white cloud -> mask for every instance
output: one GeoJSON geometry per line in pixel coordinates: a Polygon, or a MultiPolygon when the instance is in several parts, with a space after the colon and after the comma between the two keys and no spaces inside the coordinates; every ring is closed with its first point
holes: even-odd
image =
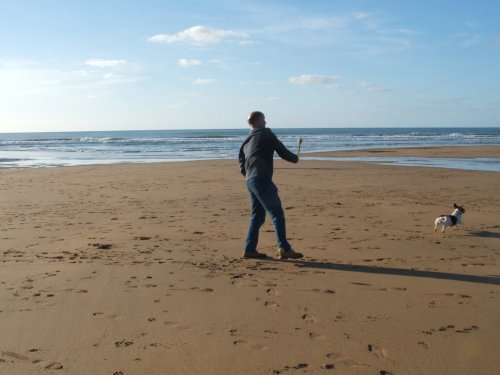
{"type": "Polygon", "coordinates": [[[127,84],[135,83],[143,81],[147,79],[147,77],[143,76],[126,77],[126,76],[111,74],[106,74],[99,78],[95,78],[82,82],[77,82],[71,83],[70,81],[64,89],[77,90],[93,90],[103,88],[107,88],[113,86],[127,84]]]}
{"type": "Polygon", "coordinates": [[[243,39],[247,38],[247,34],[242,32],[230,30],[218,29],[200,25],[197,25],[174,34],[158,34],[149,38],[148,41],[153,42],[170,44],[173,43],[184,43],[182,42],[201,44],[212,44],[219,43],[225,40],[238,39],[243,39]]]}
{"type": "Polygon", "coordinates": [[[248,65],[252,65],[257,66],[264,64],[261,61],[257,60],[255,61],[248,61],[244,62],[248,65]]]}
{"type": "Polygon", "coordinates": [[[123,76],[114,74],[112,73],[106,73],[108,74],[104,74],[102,78],[105,79],[118,79],[123,78],[123,76]]]}
{"type": "Polygon", "coordinates": [[[368,19],[372,17],[372,13],[366,12],[354,12],[353,15],[355,19],[360,20],[364,20],[368,19]]]}
{"type": "Polygon", "coordinates": [[[386,91],[384,92],[391,91],[391,90],[381,87],[369,82],[360,82],[358,85],[358,86],[362,91],[369,92],[381,92],[386,91]]]}
{"type": "Polygon", "coordinates": [[[190,103],[188,102],[190,101],[184,100],[179,102],[169,104],[165,107],[168,109],[176,109],[184,106],[190,103]]]}
{"type": "Polygon", "coordinates": [[[465,40],[461,43],[461,47],[464,48],[466,48],[474,46],[480,44],[481,40],[481,36],[477,35],[469,35],[471,36],[467,36],[465,40]]]}
{"type": "Polygon", "coordinates": [[[66,96],[75,93],[88,92],[86,96],[97,97],[99,92],[103,89],[108,89],[114,86],[137,83],[148,78],[144,76],[131,76],[121,75],[110,72],[78,70],[64,70],[49,68],[41,65],[25,66],[21,66],[4,69],[0,69],[0,102],[5,94],[15,98],[26,98],[39,96],[50,97],[54,97],[58,95],[62,95],[66,96]]]}
{"type": "Polygon", "coordinates": [[[222,59],[211,59],[210,62],[211,63],[221,68],[228,68],[230,66],[228,62],[222,59]]]}
{"type": "Polygon", "coordinates": [[[118,66],[127,64],[127,60],[114,60],[94,59],[90,59],[92,60],[88,60],[85,64],[89,66],[103,68],[109,68],[116,67],[118,66]]]}
{"type": "Polygon", "coordinates": [[[259,42],[251,40],[242,40],[238,42],[238,44],[244,46],[255,45],[260,44],[259,42]]]}
{"type": "Polygon", "coordinates": [[[349,23],[353,19],[350,17],[343,17],[335,15],[327,15],[309,16],[301,14],[296,14],[286,15],[278,13],[268,20],[267,24],[261,27],[251,30],[252,37],[262,43],[268,40],[275,42],[299,46],[321,45],[327,45],[343,39],[348,31],[349,23]]]}
{"type": "Polygon", "coordinates": [[[378,24],[380,20],[376,18],[378,18],[376,14],[377,13],[369,12],[356,12],[352,13],[353,17],[363,25],[369,29],[373,29],[378,28],[379,24],[378,24]]]}
{"type": "Polygon", "coordinates": [[[177,62],[178,65],[182,67],[188,67],[197,65],[201,65],[203,63],[199,60],[193,59],[180,58],[177,62]]]}
{"type": "Polygon", "coordinates": [[[197,85],[202,85],[213,84],[217,82],[217,80],[215,79],[205,79],[199,78],[192,81],[192,84],[197,85]]]}
{"type": "Polygon", "coordinates": [[[312,74],[302,74],[304,75],[289,78],[290,83],[299,85],[303,86],[320,84],[321,85],[331,85],[340,78],[337,76],[318,75],[312,74]]]}
{"type": "Polygon", "coordinates": [[[418,31],[406,28],[400,28],[396,30],[396,31],[402,34],[413,35],[418,35],[421,33],[418,31]]]}

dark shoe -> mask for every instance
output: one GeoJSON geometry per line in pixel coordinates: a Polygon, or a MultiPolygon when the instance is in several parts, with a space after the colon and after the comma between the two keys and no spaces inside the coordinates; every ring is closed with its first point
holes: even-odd
{"type": "Polygon", "coordinates": [[[243,258],[252,259],[258,259],[267,258],[267,254],[263,253],[260,253],[256,251],[252,251],[254,252],[245,252],[243,256],[243,258]]]}
{"type": "Polygon", "coordinates": [[[278,258],[281,259],[296,259],[303,258],[303,254],[301,253],[296,252],[290,249],[289,251],[285,251],[285,249],[280,247],[279,249],[278,247],[278,258]]]}

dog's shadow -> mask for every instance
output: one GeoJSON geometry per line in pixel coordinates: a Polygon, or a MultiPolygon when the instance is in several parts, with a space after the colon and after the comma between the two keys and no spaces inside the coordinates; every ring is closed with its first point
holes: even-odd
{"type": "Polygon", "coordinates": [[[471,231],[466,234],[468,236],[478,237],[493,238],[500,238],[500,234],[499,232],[483,231],[477,230],[479,231],[471,231]]]}
{"type": "MultiPolygon", "coordinates": [[[[297,267],[301,268],[322,269],[337,271],[341,271],[388,275],[438,279],[487,284],[500,285],[500,278],[498,275],[484,276],[453,273],[412,269],[371,266],[338,263],[317,261],[299,260],[289,260],[286,262],[293,263],[297,267]]],[[[271,258],[267,260],[275,260],[271,258]]]]}

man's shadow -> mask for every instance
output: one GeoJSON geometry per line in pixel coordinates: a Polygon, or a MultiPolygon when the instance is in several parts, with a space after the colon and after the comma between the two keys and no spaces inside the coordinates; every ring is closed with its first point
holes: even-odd
{"type": "Polygon", "coordinates": [[[285,261],[294,264],[299,268],[306,268],[328,270],[353,272],[402,276],[439,279],[444,280],[448,280],[486,284],[500,285],[500,275],[485,276],[473,275],[422,270],[387,267],[370,266],[316,261],[298,260],[289,260],[291,259],[285,261]]]}

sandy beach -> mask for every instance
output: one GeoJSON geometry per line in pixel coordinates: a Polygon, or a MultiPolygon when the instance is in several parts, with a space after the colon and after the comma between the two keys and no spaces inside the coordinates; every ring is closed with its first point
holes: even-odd
{"type": "MultiPolygon", "coordinates": [[[[0,374],[96,374],[119,375],[144,374],[346,374],[394,375],[499,374],[500,314],[500,177],[499,173],[326,161],[302,161],[295,165],[276,160],[275,177],[286,213],[288,236],[293,247],[306,255],[303,260],[277,260],[273,228],[268,219],[261,231],[259,250],[273,256],[268,260],[247,260],[240,258],[249,215],[249,197],[236,160],[0,170],[0,374]],[[452,212],[454,202],[464,206],[463,226],[449,228],[444,234],[433,230],[435,217],[452,212]]],[[[500,157],[500,146],[367,151],[387,154],[450,157],[500,157]]],[[[347,153],[362,156],[362,151],[347,153]]]]}

